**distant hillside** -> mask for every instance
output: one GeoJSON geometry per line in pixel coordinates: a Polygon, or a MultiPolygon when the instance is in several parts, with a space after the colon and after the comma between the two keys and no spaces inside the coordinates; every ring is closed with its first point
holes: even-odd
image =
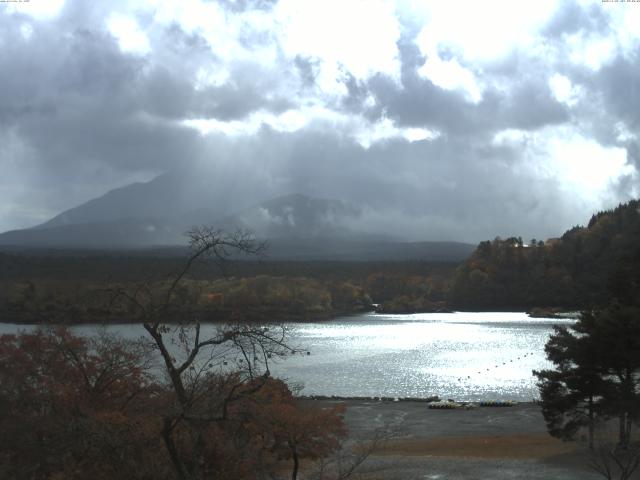
{"type": "Polygon", "coordinates": [[[204,180],[195,183],[193,176],[178,172],[170,172],[161,175],[146,183],[136,183],[110,191],[104,195],[61,213],[48,221],[34,228],[41,229],[71,225],[90,224],[148,219],[161,219],[166,222],[178,218],[186,212],[194,210],[202,205],[217,205],[216,209],[213,213],[214,218],[221,216],[229,205],[215,195],[215,190],[210,183],[204,180]]]}
{"type": "Polygon", "coordinates": [[[416,260],[434,262],[462,262],[474,251],[475,245],[456,242],[403,242],[379,240],[354,240],[341,238],[279,239],[269,240],[269,248],[267,252],[267,258],[278,260],[332,260],[355,261],[399,261],[416,260]]]}
{"type": "Polygon", "coordinates": [[[270,245],[268,256],[275,260],[342,260],[374,261],[415,260],[457,262],[464,260],[473,250],[473,245],[453,242],[404,242],[387,235],[357,232],[349,228],[360,213],[357,207],[339,200],[314,198],[299,194],[286,195],[225,215],[215,208],[183,209],[199,203],[194,200],[183,200],[172,205],[171,199],[178,195],[175,190],[176,177],[160,176],[151,182],[133,185],[110,192],[104,196],[61,214],[35,228],[0,233],[0,248],[5,250],[26,249],[90,249],[95,250],[156,248],[166,246],[185,246],[187,240],[183,233],[195,225],[207,224],[229,231],[241,228],[251,230],[259,238],[268,240],[270,245]]]}
{"type": "Polygon", "coordinates": [[[573,227],[560,238],[545,242],[531,241],[527,246],[519,238],[499,239],[482,242],[465,263],[458,268],[450,294],[452,303],[459,308],[522,308],[538,306],[560,306],[570,308],[582,308],[605,304],[613,297],[627,303],[640,303],[640,200],[635,200],[611,210],[600,212],[593,216],[586,227],[573,227]]]}
{"type": "Polygon", "coordinates": [[[113,221],[50,226],[41,226],[36,228],[11,231],[0,234],[0,247],[57,248],[63,249],[72,248],[99,249],[104,248],[114,249],[147,247],[159,245],[175,245],[184,242],[183,231],[168,223],[155,219],[122,219],[113,221]]]}
{"type": "MultiPolygon", "coordinates": [[[[101,197],[69,210],[34,228],[6,232],[0,235],[0,245],[9,246],[71,248],[133,248],[169,245],[185,245],[187,240],[184,233],[196,225],[213,225],[219,228],[231,231],[239,228],[252,230],[259,238],[281,238],[302,239],[318,237],[358,237],[347,228],[350,221],[358,212],[356,208],[338,200],[318,199],[296,194],[276,198],[230,214],[234,207],[218,208],[191,208],[200,202],[189,201],[174,202],[176,179],[160,176],[152,182],[137,184],[112,191],[101,197]]],[[[209,201],[199,203],[209,205],[209,201]]]]}
{"type": "MultiPolygon", "coordinates": [[[[79,225],[47,229],[47,240],[45,244],[40,243],[41,237],[29,231],[8,232],[0,236],[0,241],[6,241],[6,244],[0,243],[0,252],[66,257],[73,256],[99,256],[116,251],[129,255],[149,257],[184,257],[186,247],[150,247],[158,238],[158,231],[152,232],[139,225],[116,222],[93,225],[79,225]],[[140,243],[134,244],[129,241],[131,232],[135,232],[135,237],[140,243]],[[69,234],[73,234],[78,243],[68,242],[69,234]],[[105,245],[104,238],[109,238],[109,244],[105,245]]],[[[452,242],[399,242],[376,240],[356,240],[341,238],[278,238],[268,240],[266,260],[325,261],[405,261],[412,260],[434,262],[460,262],[467,258],[474,250],[475,246],[471,244],[452,242]]]]}
{"type": "Polygon", "coordinates": [[[292,194],[273,199],[239,212],[233,215],[223,218],[221,224],[227,228],[249,228],[258,236],[265,238],[291,238],[296,239],[322,237],[344,237],[354,235],[348,226],[353,219],[359,215],[359,210],[354,206],[340,200],[314,198],[299,194],[292,194]]]}

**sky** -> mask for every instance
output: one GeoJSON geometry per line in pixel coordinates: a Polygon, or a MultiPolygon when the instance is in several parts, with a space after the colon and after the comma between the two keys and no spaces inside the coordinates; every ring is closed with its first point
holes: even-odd
{"type": "Polygon", "coordinates": [[[33,226],[117,187],[151,179],[164,172],[207,172],[212,186],[241,208],[292,192],[358,204],[361,214],[354,225],[364,231],[400,232],[408,239],[477,241],[497,236],[552,237],[577,224],[585,224],[593,212],[640,196],[640,3],[536,0],[512,1],[313,0],[125,1],[34,0],[0,5],[0,231],[33,226]]]}

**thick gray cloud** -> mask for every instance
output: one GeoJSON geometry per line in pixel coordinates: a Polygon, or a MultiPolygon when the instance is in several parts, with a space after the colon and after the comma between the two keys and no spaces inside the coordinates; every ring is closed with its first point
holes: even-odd
{"type": "Polygon", "coordinates": [[[477,105],[472,104],[455,92],[444,90],[414,73],[405,75],[401,87],[390,80],[380,77],[371,80],[371,89],[379,103],[378,112],[383,112],[401,125],[412,126],[427,126],[456,135],[470,135],[510,128],[533,130],[546,126],[566,122],[569,118],[565,108],[552,97],[548,86],[545,82],[526,77],[522,80],[514,80],[508,93],[499,92],[493,89],[486,91],[483,100],[477,105]]]}
{"type": "MultiPolygon", "coordinates": [[[[12,73],[0,77],[0,165],[6,174],[0,182],[0,198],[6,206],[0,212],[0,230],[30,226],[116,187],[165,172],[198,172],[186,177],[216,192],[210,197],[231,212],[278,195],[296,192],[358,203],[363,213],[357,227],[369,231],[391,230],[411,239],[452,239],[474,241],[496,235],[555,236],[572,225],[586,220],[592,209],[611,205],[637,191],[637,174],[620,175],[598,198],[587,201],[537,164],[545,158],[543,140],[565,126],[605,147],[626,148],[628,161],[639,167],[637,131],[640,120],[639,55],[621,51],[595,71],[566,60],[567,36],[581,34],[587,37],[611,34],[610,20],[598,6],[564,2],[541,31],[552,56],[515,49],[507,56],[477,63],[445,45],[437,53],[443,61],[455,60],[475,75],[482,87],[482,97],[474,104],[462,91],[440,87],[419,71],[427,59],[415,42],[420,29],[415,24],[405,25],[398,45],[399,75],[383,71],[362,77],[341,64],[336,78],[337,93],[323,90],[323,58],[308,54],[290,55],[273,32],[241,26],[236,39],[241,48],[256,55],[227,56],[211,47],[211,39],[176,22],[157,25],[147,11],[132,9],[128,2],[92,3],[67,0],[63,11],[53,19],[35,20],[26,15],[0,9],[0,71],[12,73]],[[151,50],[143,54],[123,51],[105,23],[111,12],[130,11],[147,35],[151,50]],[[262,118],[280,118],[291,112],[322,112],[299,127],[250,126],[262,118]],[[575,101],[562,101],[550,85],[552,75],[561,74],[582,91],[575,101]],[[203,119],[222,125],[220,133],[205,135],[185,125],[184,120],[203,119]],[[410,128],[436,131],[436,137],[410,142],[401,133],[410,128]],[[496,134],[518,130],[525,140],[496,141],[496,134]],[[397,133],[375,138],[375,129],[391,123],[397,133]],[[218,74],[215,81],[199,81],[199,77],[218,74]],[[358,141],[363,130],[372,140],[358,141]],[[622,126],[631,134],[620,137],[622,126]]],[[[230,15],[269,14],[276,1],[219,2],[230,15]]],[[[198,202],[185,190],[185,209],[198,202]]]]}
{"type": "Polygon", "coordinates": [[[495,88],[488,88],[480,102],[476,105],[467,100],[458,92],[444,89],[419,75],[418,70],[423,64],[425,59],[413,41],[404,39],[399,45],[402,68],[401,80],[399,84],[387,76],[379,75],[372,78],[366,86],[350,77],[346,80],[350,97],[344,103],[353,109],[357,101],[365,102],[369,93],[377,100],[376,105],[367,112],[369,119],[385,115],[393,119],[400,125],[418,127],[426,126],[455,135],[474,135],[489,133],[508,128],[531,130],[568,121],[569,117],[565,107],[554,99],[545,78],[533,62],[525,67],[518,65],[518,57],[512,57],[499,65],[489,65],[494,77],[509,84],[508,92],[500,91],[495,88]]]}
{"type": "Polygon", "coordinates": [[[629,129],[636,131],[640,128],[640,56],[636,50],[629,58],[618,57],[611,63],[603,68],[599,73],[597,80],[603,96],[607,111],[626,124],[629,129]]]}
{"type": "Polygon", "coordinates": [[[600,4],[582,5],[574,0],[569,0],[562,3],[558,11],[543,30],[544,34],[552,38],[557,38],[569,34],[574,34],[583,31],[605,33],[609,28],[609,22],[605,11],[600,4]]]}
{"type": "Polygon", "coordinates": [[[367,149],[352,141],[336,141],[335,136],[327,133],[306,131],[287,134],[264,129],[238,147],[221,138],[213,141],[218,155],[204,162],[200,176],[214,179],[212,185],[213,190],[226,187],[232,203],[243,207],[284,192],[298,192],[312,196],[335,198],[349,201],[361,207],[363,215],[356,224],[357,229],[378,233],[385,231],[401,238],[455,239],[469,241],[496,236],[524,235],[540,238],[556,235],[582,212],[574,205],[564,201],[556,181],[538,178],[533,171],[514,171],[513,166],[519,161],[517,148],[489,145],[479,140],[471,141],[467,138],[440,138],[434,141],[409,142],[396,140],[376,144],[367,149]],[[210,175],[203,174],[209,168],[210,175]]]}
{"type": "Polygon", "coordinates": [[[157,174],[184,164],[189,164],[210,153],[204,151],[204,143],[199,133],[178,123],[181,119],[212,116],[222,120],[241,119],[259,108],[281,111],[289,106],[286,98],[270,95],[275,79],[272,74],[264,75],[247,65],[233,65],[232,81],[218,87],[197,88],[188,78],[201,64],[216,62],[205,42],[174,27],[168,28],[159,41],[160,60],[123,53],[114,38],[106,32],[100,22],[100,12],[86,9],[86,3],[69,3],[59,18],[50,22],[37,22],[24,15],[0,13],[2,44],[0,51],[0,71],[12,73],[0,76],[0,139],[3,145],[0,160],[5,171],[4,181],[0,181],[0,189],[13,205],[13,211],[1,213],[0,229],[28,226],[118,185],[157,174]],[[27,39],[21,33],[26,24],[33,30],[27,39]],[[18,205],[37,204],[33,209],[18,209],[18,205]]]}

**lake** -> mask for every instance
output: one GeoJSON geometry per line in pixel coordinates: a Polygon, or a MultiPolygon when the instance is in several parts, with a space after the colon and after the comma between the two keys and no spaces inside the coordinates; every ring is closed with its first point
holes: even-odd
{"type": "MultiPolygon", "coordinates": [[[[305,385],[302,394],[309,395],[424,397],[435,395],[462,401],[498,399],[503,400],[530,401],[539,397],[531,370],[550,367],[544,356],[544,346],[555,324],[571,325],[574,319],[531,319],[524,313],[458,312],[448,314],[381,315],[372,313],[338,318],[328,322],[293,324],[295,328],[290,343],[311,353],[290,357],[272,366],[272,375],[305,385]]],[[[140,325],[114,325],[107,328],[131,339],[145,334],[140,325]]],[[[83,325],[72,328],[79,334],[91,335],[99,326],[83,325]]],[[[34,328],[9,324],[0,324],[0,333],[13,333],[22,328],[34,328]]]]}

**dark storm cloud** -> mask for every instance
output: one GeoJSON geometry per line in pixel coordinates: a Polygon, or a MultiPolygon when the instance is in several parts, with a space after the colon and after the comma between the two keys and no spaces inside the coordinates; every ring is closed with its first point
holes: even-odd
{"type": "MultiPolygon", "coordinates": [[[[632,129],[638,126],[640,106],[633,85],[638,85],[638,59],[621,57],[594,75],[583,68],[564,67],[522,51],[483,65],[481,70],[459,59],[485,83],[481,101],[469,102],[462,92],[442,89],[418,73],[426,60],[414,42],[419,28],[408,27],[398,44],[400,71],[398,80],[382,73],[361,79],[343,66],[339,77],[347,93],[343,96],[325,95],[317,83],[323,66],[320,58],[298,55],[289,60],[278,47],[272,65],[246,59],[223,60],[200,33],[186,32],[176,23],[157,27],[144,12],[137,15],[139,23],[148,32],[152,50],[147,56],[123,53],[104,25],[104,19],[124,5],[68,1],[59,18],[40,22],[0,11],[0,71],[12,73],[0,77],[0,157],[11,177],[25,184],[10,200],[19,205],[45,205],[51,215],[101,194],[113,186],[169,170],[166,179],[179,178],[185,209],[198,207],[199,192],[212,192],[205,200],[235,210],[287,193],[298,192],[320,197],[339,198],[360,205],[363,213],[354,226],[365,231],[386,230],[414,239],[450,239],[474,241],[498,235],[555,236],[590,213],[579,200],[572,201],[559,182],[536,171],[524,144],[496,143],[493,136],[501,130],[516,129],[533,132],[574,122],[603,144],[625,147],[631,160],[639,158],[635,141],[619,142],[613,125],[621,119],[632,129]],[[310,120],[307,127],[288,134],[263,125],[256,134],[231,137],[220,134],[204,136],[180,123],[186,119],[204,118],[242,123],[258,112],[276,114],[305,105],[318,105],[342,117],[341,121],[310,120]],[[396,127],[428,128],[441,133],[437,139],[409,142],[400,137],[377,141],[366,149],[354,140],[354,131],[390,118],[396,127]],[[547,79],[558,70],[587,91],[590,99],[570,107],[555,100],[547,79]],[[200,69],[220,76],[215,84],[196,84],[200,69]],[[22,38],[21,25],[28,23],[34,28],[30,38],[22,38]]],[[[607,30],[596,9],[566,2],[545,30],[549,42],[561,49],[564,34],[607,30]]],[[[270,32],[243,31],[239,43],[249,50],[276,41],[270,32]]],[[[252,9],[272,9],[273,2],[221,2],[233,15],[252,9]]],[[[33,212],[12,214],[12,224],[23,226],[33,212]]],[[[442,47],[439,53],[444,60],[455,58],[456,51],[442,47]]],[[[631,177],[620,178],[618,189],[630,188],[631,177]]]]}
{"type": "MultiPolygon", "coordinates": [[[[425,126],[456,135],[476,135],[508,128],[535,130],[544,126],[565,123],[569,118],[565,107],[554,99],[545,77],[534,70],[518,71],[518,66],[502,67],[512,69],[507,78],[500,78],[503,74],[494,77],[508,82],[509,88],[506,92],[490,86],[486,89],[480,102],[475,104],[465,99],[460,92],[443,89],[420,75],[417,71],[425,61],[414,44],[399,44],[402,63],[401,84],[384,75],[377,75],[368,82],[369,91],[377,101],[377,105],[368,112],[370,117],[386,115],[400,125],[418,127],[425,126]]],[[[355,87],[348,84],[352,100],[366,98],[361,85],[355,87]]]]}
{"type": "MultiPolygon", "coordinates": [[[[271,65],[267,67],[254,62],[240,61],[225,64],[212,50],[206,39],[197,34],[187,33],[175,24],[165,29],[156,41],[156,48],[153,54],[154,61],[141,81],[139,93],[142,103],[141,107],[153,114],[171,119],[180,120],[186,118],[215,118],[221,121],[242,120],[255,111],[262,110],[279,113],[296,106],[290,99],[290,90],[280,91],[281,75],[292,67],[284,64],[271,65]],[[198,86],[193,82],[198,70],[203,68],[212,72],[227,71],[228,78],[215,85],[198,86]]],[[[259,46],[265,41],[260,34],[249,33],[245,33],[244,42],[249,49],[254,43],[259,46]]],[[[282,58],[277,58],[275,62],[283,62],[282,58]]]]}
{"type": "Polygon", "coordinates": [[[187,118],[213,118],[222,121],[242,120],[255,111],[265,110],[278,114],[295,106],[287,97],[278,95],[273,98],[265,98],[264,93],[274,90],[275,86],[261,76],[259,70],[253,66],[246,65],[234,68],[231,73],[234,82],[221,85],[196,88],[190,80],[163,66],[155,67],[141,83],[139,97],[142,103],[140,107],[152,114],[171,120],[181,120],[187,118]],[[256,77],[264,79],[256,81],[256,77]]]}
{"type": "MultiPolygon", "coordinates": [[[[584,65],[573,65],[563,57],[555,67],[576,86],[582,89],[581,97],[577,103],[571,107],[571,115],[586,135],[597,140],[601,145],[625,148],[627,155],[627,162],[640,171],[640,163],[637,134],[640,124],[640,56],[636,47],[625,50],[619,48],[596,71],[584,65]]],[[[562,50],[563,35],[581,34],[588,39],[601,39],[605,36],[615,33],[603,7],[597,4],[582,6],[574,2],[566,2],[544,31],[552,45],[562,50]]],[[[632,175],[624,175],[617,184],[617,190],[623,200],[629,198],[634,190],[638,191],[637,178],[632,175]]]]}
{"type": "Polygon", "coordinates": [[[93,162],[122,170],[150,169],[156,170],[172,166],[172,157],[180,152],[191,153],[191,146],[198,136],[192,131],[159,123],[151,126],[148,119],[140,118],[140,114],[147,110],[137,93],[145,88],[140,83],[147,81],[142,72],[145,67],[144,60],[122,54],[113,40],[106,35],[85,30],[79,30],[62,35],[50,28],[35,28],[32,39],[15,42],[16,35],[0,57],[0,70],[13,73],[0,78],[0,109],[4,122],[9,122],[22,140],[33,150],[41,168],[51,174],[67,175],[80,166],[85,167],[93,162]]]}
{"type": "Polygon", "coordinates": [[[626,123],[631,130],[637,131],[640,126],[640,55],[635,51],[629,59],[619,56],[611,63],[604,66],[597,76],[598,87],[601,89],[607,109],[618,118],[626,123]]]}
{"type": "Polygon", "coordinates": [[[514,171],[512,167],[519,155],[517,148],[491,145],[481,141],[445,138],[409,143],[401,139],[377,143],[367,149],[350,140],[336,141],[334,134],[309,131],[286,134],[263,128],[255,137],[244,141],[241,148],[234,148],[221,139],[216,147],[219,156],[211,161],[211,171],[218,176],[217,182],[232,182],[231,195],[237,197],[234,201],[254,203],[285,193],[297,192],[313,196],[335,198],[354,203],[362,208],[362,217],[351,221],[361,230],[394,232],[400,238],[423,239],[454,239],[472,241],[497,235],[517,235],[542,237],[556,235],[576,214],[575,206],[562,202],[559,185],[553,181],[541,179],[531,170],[514,171]],[[232,166],[226,161],[233,156],[232,166]]]}
{"type": "MultiPolygon", "coordinates": [[[[640,130],[640,56],[636,52],[626,57],[618,56],[610,63],[602,68],[594,80],[594,90],[600,93],[604,109],[607,113],[600,123],[602,131],[609,135],[604,140],[611,144],[625,148],[627,155],[627,162],[635,167],[636,171],[640,173],[640,140],[637,135],[640,130]],[[620,131],[623,126],[625,131],[620,131]]],[[[627,199],[640,189],[638,183],[638,177],[627,176],[617,183],[617,190],[623,198],[627,199]]]]}
{"type": "MultiPolygon", "coordinates": [[[[370,91],[366,83],[360,80],[346,71],[344,79],[344,84],[347,89],[347,94],[341,102],[341,106],[348,111],[356,113],[367,113],[364,105],[370,93],[370,91]]],[[[378,108],[376,114],[372,115],[373,112],[368,112],[368,116],[370,119],[380,115],[378,108]]]]}
{"type": "Polygon", "coordinates": [[[159,54],[138,56],[121,52],[115,38],[105,31],[104,22],[109,13],[101,4],[89,9],[87,2],[68,2],[57,19],[50,21],[36,21],[27,16],[0,11],[0,71],[11,73],[0,75],[0,140],[4,146],[2,163],[9,162],[5,179],[20,178],[23,186],[19,193],[11,193],[15,202],[39,201],[53,212],[70,207],[101,193],[115,185],[191,163],[212,154],[205,151],[201,134],[178,123],[185,118],[217,118],[221,120],[240,120],[257,110],[280,112],[291,106],[290,100],[274,91],[279,78],[272,72],[261,71],[259,66],[241,63],[226,66],[230,71],[229,82],[197,89],[192,80],[200,65],[215,69],[219,62],[204,39],[197,35],[187,34],[173,24],[161,32],[157,41],[159,54]],[[32,35],[24,37],[21,29],[30,25],[32,35]]]}
{"type": "Polygon", "coordinates": [[[392,119],[399,125],[411,127],[427,127],[450,134],[474,136],[493,133],[506,128],[515,128],[525,130],[535,130],[548,125],[562,124],[570,119],[565,106],[556,101],[549,88],[544,70],[534,61],[523,65],[515,55],[485,67],[489,77],[509,86],[507,91],[489,86],[485,90],[481,101],[476,104],[464,98],[461,92],[441,88],[419,74],[419,69],[426,59],[421,53],[412,38],[405,37],[398,44],[401,67],[401,79],[399,83],[388,76],[381,74],[376,75],[367,82],[359,81],[352,76],[344,77],[348,95],[342,104],[350,111],[363,112],[370,120],[385,116],[392,119]],[[370,94],[376,99],[376,106],[369,108],[363,106],[370,94]]]}

